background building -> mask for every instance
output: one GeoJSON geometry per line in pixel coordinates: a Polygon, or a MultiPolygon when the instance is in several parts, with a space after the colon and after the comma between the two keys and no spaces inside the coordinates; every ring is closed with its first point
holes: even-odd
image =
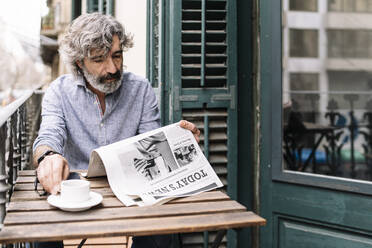
{"type": "Polygon", "coordinates": [[[109,0],[105,1],[91,0],[75,0],[71,1],[57,0],[48,0],[47,4],[49,8],[49,13],[42,18],[41,35],[42,55],[46,64],[51,67],[51,77],[54,79],[62,74],[68,73],[66,68],[60,60],[58,53],[58,41],[69,23],[78,16],[83,13],[100,12],[112,15],[122,23],[127,31],[134,35],[134,47],[124,54],[124,64],[127,70],[142,76],[146,78],[146,32],[147,12],[146,8],[147,4],[146,0],[137,1],[123,0],[119,1],[109,0]]]}
{"type": "Polygon", "coordinates": [[[302,110],[322,113],[326,112],[328,103],[331,98],[335,98],[341,110],[350,110],[350,103],[342,97],[351,93],[359,95],[353,106],[359,110],[364,109],[369,98],[367,95],[372,91],[372,25],[370,21],[372,14],[372,2],[368,0],[350,1],[339,0],[323,1],[313,0],[309,1],[287,0],[283,2],[283,79],[284,101],[294,98],[301,102],[302,110]],[[315,106],[310,106],[303,97],[306,95],[315,94],[320,97],[315,106]]]}

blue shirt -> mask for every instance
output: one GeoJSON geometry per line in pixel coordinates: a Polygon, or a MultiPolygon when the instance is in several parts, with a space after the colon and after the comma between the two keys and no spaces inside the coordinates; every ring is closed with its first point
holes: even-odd
{"type": "Polygon", "coordinates": [[[87,169],[90,155],[93,149],[105,145],[160,127],[160,116],[156,97],[150,83],[145,79],[130,73],[125,72],[123,76],[123,82],[119,89],[111,94],[107,94],[105,98],[106,109],[104,115],[102,113],[97,95],[87,88],[84,80],[75,78],[71,75],[64,75],[55,80],[46,91],[42,103],[42,120],[38,136],[33,145],[34,150],[41,145],[46,145],[50,147],[54,150],[64,155],[68,162],[70,169],[87,169]]]}

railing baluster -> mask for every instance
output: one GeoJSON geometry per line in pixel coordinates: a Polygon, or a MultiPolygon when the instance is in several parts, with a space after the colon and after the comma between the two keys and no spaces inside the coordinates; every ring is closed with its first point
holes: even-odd
{"type": "Polygon", "coordinates": [[[6,149],[7,129],[6,125],[2,125],[0,128],[0,229],[2,228],[4,219],[5,217],[6,207],[7,193],[9,189],[9,187],[7,183],[7,179],[8,177],[6,173],[5,153],[6,149]]]}
{"type": "Polygon", "coordinates": [[[22,170],[26,168],[26,145],[27,141],[26,128],[26,103],[25,103],[21,106],[20,111],[20,133],[21,155],[21,167],[18,169],[22,170]]]}
{"type": "Polygon", "coordinates": [[[32,143],[31,145],[32,139],[31,133],[32,119],[32,118],[37,116],[33,115],[32,114],[33,110],[32,105],[34,102],[33,100],[35,95],[33,95],[25,105],[26,106],[25,111],[25,136],[26,140],[25,147],[25,162],[28,167],[23,169],[30,169],[30,156],[32,148],[31,149],[32,143]]]}
{"type": "Polygon", "coordinates": [[[21,129],[22,123],[21,112],[22,104],[19,109],[18,107],[17,114],[17,151],[19,156],[17,162],[17,169],[18,171],[21,167],[22,161],[22,145],[21,141],[22,135],[21,137],[22,127],[21,129]]]}
{"type": "Polygon", "coordinates": [[[12,126],[14,126],[14,122],[15,116],[14,114],[8,119],[7,124],[8,129],[7,134],[7,139],[8,145],[7,147],[8,151],[8,155],[6,159],[7,166],[8,172],[8,183],[11,187],[11,189],[9,191],[9,198],[10,198],[13,192],[13,187],[15,179],[13,164],[13,155],[14,151],[13,136],[13,130],[12,126]]]}
{"type": "Polygon", "coordinates": [[[19,128],[19,108],[15,114],[14,112],[14,122],[12,126],[13,138],[13,166],[12,164],[13,172],[13,179],[15,182],[17,175],[18,171],[18,167],[19,167],[21,162],[20,145],[18,132],[19,128]]]}

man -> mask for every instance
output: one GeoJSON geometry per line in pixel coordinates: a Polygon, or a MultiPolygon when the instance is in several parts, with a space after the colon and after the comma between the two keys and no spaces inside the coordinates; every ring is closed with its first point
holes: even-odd
{"type": "MultiPolygon", "coordinates": [[[[60,44],[60,55],[73,74],[61,76],[52,83],[44,95],[42,106],[42,121],[38,136],[34,143],[34,164],[37,169],[37,175],[40,182],[46,191],[55,194],[59,191],[61,181],[67,179],[70,170],[87,168],[91,151],[99,146],[106,145],[160,127],[160,117],[156,98],[151,86],[147,80],[128,72],[123,72],[123,52],[133,46],[132,37],[126,32],[121,24],[112,17],[96,13],[79,16],[69,27],[60,44]]],[[[169,241],[169,236],[161,237],[154,236],[134,239],[133,247],[151,247],[148,242],[154,241],[153,247],[159,247],[158,240],[165,244],[169,241]]],[[[193,123],[182,121],[181,126],[192,131],[198,141],[200,132],[193,123]]]]}

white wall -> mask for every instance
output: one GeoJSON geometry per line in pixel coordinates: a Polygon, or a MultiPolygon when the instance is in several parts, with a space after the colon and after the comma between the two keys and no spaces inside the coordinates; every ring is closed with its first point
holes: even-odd
{"type": "Polygon", "coordinates": [[[134,35],[134,46],[128,51],[124,53],[124,65],[126,66],[126,70],[142,76],[146,78],[146,38],[147,10],[146,12],[147,4],[147,0],[116,0],[115,3],[115,16],[117,20],[121,22],[126,30],[134,35]]]}

